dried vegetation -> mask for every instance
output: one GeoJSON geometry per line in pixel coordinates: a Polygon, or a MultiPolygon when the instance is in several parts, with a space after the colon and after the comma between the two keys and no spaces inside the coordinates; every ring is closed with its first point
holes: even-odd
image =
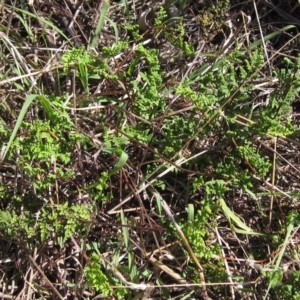
{"type": "Polygon", "coordinates": [[[0,170],[0,285],[2,298],[31,299],[299,299],[299,251],[299,130],[299,18],[300,6],[298,1],[261,0],[257,1],[164,1],[115,1],[91,0],[74,2],[65,0],[22,1],[1,0],[0,5],[0,138],[1,155],[0,170]]]}

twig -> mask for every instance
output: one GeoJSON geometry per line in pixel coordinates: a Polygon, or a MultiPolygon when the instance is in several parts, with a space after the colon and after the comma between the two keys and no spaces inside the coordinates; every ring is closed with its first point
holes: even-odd
{"type": "Polygon", "coordinates": [[[3,294],[5,293],[0,292],[0,298],[3,299],[10,299],[14,298],[14,296],[7,294],[3,294]]]}
{"type": "MultiPolygon", "coordinates": [[[[226,271],[228,276],[228,280],[232,285],[230,285],[231,297],[232,300],[236,299],[235,298],[235,295],[233,286],[232,273],[229,268],[228,263],[226,259],[224,259],[224,263],[226,271]]],[[[218,228],[215,229],[215,230],[217,237],[217,239],[219,243],[222,253],[223,257],[225,257],[224,248],[223,250],[222,244],[221,237],[219,233],[218,228]]],[[[228,247],[228,248],[230,252],[230,247],[228,247]]],[[[228,246],[227,244],[226,242],[226,246],[228,246]]]]}
{"type": "Polygon", "coordinates": [[[266,45],[265,40],[261,26],[259,16],[257,9],[257,7],[255,1],[253,0],[253,4],[257,20],[260,33],[262,42],[265,55],[266,60],[268,64],[269,70],[269,76],[272,76],[272,69],[271,67],[269,58],[266,45]]]}
{"type": "Polygon", "coordinates": [[[202,288],[204,299],[209,299],[205,283],[204,271],[198,259],[194,253],[189,243],[180,227],[175,220],[173,214],[172,214],[170,209],[166,202],[162,199],[161,204],[165,212],[172,222],[180,236],[181,239],[183,243],[187,249],[194,262],[198,268],[201,282],[203,284],[202,288]]]}
{"type": "Polygon", "coordinates": [[[28,256],[30,260],[37,269],[44,279],[49,286],[58,297],[60,300],[64,300],[64,298],[62,296],[55,287],[49,280],[44,273],[41,268],[37,265],[36,261],[32,258],[32,256],[28,255],[30,256],[28,256]]]}
{"type": "MultiPolygon", "coordinates": [[[[28,288],[26,298],[26,300],[30,300],[33,293],[32,292],[32,286],[31,288],[32,281],[34,277],[34,271],[32,267],[31,266],[29,273],[28,288]]],[[[37,253],[37,249],[35,246],[34,253],[34,257],[36,257],[37,253]]]]}
{"type": "Polygon", "coordinates": [[[168,274],[170,276],[176,281],[181,284],[186,284],[188,285],[187,281],[185,279],[175,272],[170,268],[161,262],[156,259],[153,256],[149,258],[149,261],[156,267],[160,269],[164,272],[168,274]]]}
{"type": "Polygon", "coordinates": [[[277,151],[276,146],[277,148],[277,139],[275,136],[273,139],[274,143],[273,160],[272,180],[272,191],[270,201],[270,208],[269,217],[269,221],[268,225],[270,230],[272,219],[272,215],[274,199],[274,191],[275,181],[276,163],[277,157],[276,155],[277,151]]]}

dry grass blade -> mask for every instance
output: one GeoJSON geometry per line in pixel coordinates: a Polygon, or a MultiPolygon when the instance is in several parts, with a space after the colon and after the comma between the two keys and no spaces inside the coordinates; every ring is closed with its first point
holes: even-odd
{"type": "MultiPolygon", "coordinates": [[[[183,232],[180,227],[175,220],[173,214],[172,214],[170,209],[166,202],[161,198],[161,204],[166,214],[170,219],[175,227],[179,235],[182,242],[185,246],[191,257],[196,265],[198,269],[201,281],[202,285],[203,284],[202,288],[203,292],[203,296],[205,299],[209,299],[206,288],[205,283],[204,271],[198,259],[192,249],[183,232]]],[[[155,190],[154,194],[155,196],[155,194],[160,196],[155,190]]]]}
{"type": "Polygon", "coordinates": [[[259,19],[259,17],[256,4],[254,0],[253,3],[253,4],[256,15],[258,22],[260,32],[261,36],[261,40],[262,42],[265,55],[265,57],[269,67],[269,76],[273,75],[272,74],[272,72],[270,62],[268,55],[267,49],[266,46],[265,41],[262,30],[261,25],[259,19]]]}
{"type": "MultiPolygon", "coordinates": [[[[32,88],[35,86],[36,86],[36,82],[34,78],[31,73],[31,71],[29,68],[25,59],[20,53],[17,49],[11,42],[9,38],[2,32],[0,30],[0,36],[8,45],[8,47],[7,47],[11,53],[11,54],[14,59],[16,66],[18,73],[19,71],[19,76],[22,76],[22,73],[26,73],[24,74],[31,80],[32,88]],[[23,72],[21,68],[21,66],[23,68],[23,72]]],[[[26,77],[22,77],[20,78],[24,78],[26,77]]]]}
{"type": "Polygon", "coordinates": [[[66,1],[48,0],[34,2],[2,0],[0,6],[0,214],[1,298],[28,300],[35,297],[82,299],[108,297],[123,299],[221,299],[280,298],[288,299],[300,297],[298,264],[300,253],[298,248],[300,209],[299,117],[300,61],[298,54],[299,0],[281,2],[273,0],[247,1],[162,1],[121,0],[66,1]]]}
{"type": "MultiPolygon", "coordinates": [[[[271,182],[272,186],[272,190],[275,185],[275,181],[276,167],[276,156],[277,150],[276,152],[277,139],[275,136],[273,139],[274,148],[273,155],[273,161],[272,176],[272,180],[271,182]]],[[[271,225],[273,209],[274,195],[272,192],[270,202],[269,224],[270,227],[271,225]]]]}
{"type": "Polygon", "coordinates": [[[168,267],[164,264],[153,257],[150,257],[149,260],[154,266],[160,269],[164,272],[168,274],[170,276],[176,281],[181,284],[186,284],[188,287],[188,284],[186,280],[181,276],[175,272],[170,268],[168,267]]]}

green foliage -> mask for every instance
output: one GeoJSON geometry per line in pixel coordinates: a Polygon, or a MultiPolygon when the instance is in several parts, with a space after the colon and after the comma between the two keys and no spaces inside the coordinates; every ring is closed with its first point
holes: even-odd
{"type": "Polygon", "coordinates": [[[143,35],[139,34],[139,25],[135,24],[127,23],[124,26],[124,28],[128,30],[135,40],[141,40],[143,35]]]}
{"type": "Polygon", "coordinates": [[[34,220],[31,216],[31,212],[26,211],[20,216],[16,215],[15,209],[10,208],[5,211],[0,211],[1,220],[0,223],[1,232],[13,238],[20,239],[24,237],[25,234],[25,236],[30,238],[34,236],[36,232],[34,226],[34,220]]]}
{"type": "Polygon", "coordinates": [[[219,198],[223,196],[228,189],[227,185],[226,187],[226,182],[222,180],[211,180],[213,181],[209,181],[205,182],[205,187],[206,197],[210,198],[211,197],[217,197],[219,198]]]}
{"type": "Polygon", "coordinates": [[[202,211],[198,210],[196,215],[194,221],[190,221],[187,223],[183,223],[183,230],[189,242],[193,245],[193,249],[196,254],[201,258],[205,258],[207,259],[212,258],[212,255],[217,253],[214,253],[215,250],[213,245],[210,249],[207,247],[205,242],[208,237],[207,234],[207,227],[212,214],[210,206],[203,202],[204,206],[202,211]]]}
{"type": "Polygon", "coordinates": [[[76,233],[80,236],[85,233],[87,226],[88,222],[84,222],[90,220],[90,213],[86,207],[82,205],[73,205],[69,207],[67,203],[65,204],[42,208],[41,218],[38,221],[37,228],[40,233],[41,239],[43,241],[49,238],[51,233],[62,238],[62,242],[64,242],[76,233]]]}
{"type": "Polygon", "coordinates": [[[190,118],[186,120],[178,116],[174,116],[171,120],[166,119],[163,123],[164,133],[164,137],[159,140],[155,141],[159,145],[164,147],[163,154],[168,157],[172,157],[176,152],[180,151],[187,139],[187,137],[191,137],[194,133],[196,123],[194,117],[193,119],[193,113],[190,118]]]}
{"type": "Polygon", "coordinates": [[[52,236],[61,237],[63,242],[75,234],[81,236],[85,233],[87,226],[86,222],[90,220],[90,213],[86,207],[81,205],[74,205],[69,208],[66,202],[65,204],[42,208],[41,212],[38,212],[33,215],[33,211],[26,210],[22,214],[18,215],[14,209],[8,209],[5,211],[0,211],[1,220],[0,225],[1,231],[14,238],[22,238],[25,236],[28,238],[32,238],[44,241],[48,239],[52,236]]]}
{"type": "MultiPolygon", "coordinates": [[[[185,32],[182,19],[180,18],[176,25],[172,24],[172,30],[168,30],[167,28],[163,31],[167,39],[175,46],[184,51],[187,56],[193,56],[194,52],[192,47],[188,42],[184,41],[185,32]]],[[[167,14],[164,8],[160,6],[160,9],[155,20],[155,25],[157,28],[157,32],[161,31],[164,26],[165,21],[167,18],[167,14]]]]}
{"type": "MultiPolygon", "coordinates": [[[[126,24],[130,36],[110,47],[103,47],[99,56],[83,48],[67,50],[61,58],[64,64],[63,75],[74,72],[88,98],[79,105],[85,105],[91,101],[88,97],[92,84],[104,80],[124,85],[127,98],[96,98],[103,104],[109,104],[113,100],[117,104],[110,108],[116,119],[110,124],[106,124],[107,119],[105,113],[97,115],[101,128],[101,145],[100,153],[107,164],[89,181],[78,187],[72,162],[78,142],[88,152],[88,146],[95,146],[92,139],[79,133],[74,124],[64,97],[31,95],[26,101],[11,135],[0,118],[0,134],[4,141],[9,139],[8,160],[17,161],[16,167],[27,185],[22,186],[22,193],[11,192],[8,187],[0,183],[0,228],[4,235],[25,240],[44,241],[54,236],[64,242],[75,234],[81,238],[87,232],[92,214],[90,210],[103,204],[113,197],[111,190],[113,177],[126,165],[133,167],[130,155],[135,155],[131,148],[135,140],[148,146],[154,152],[147,163],[145,170],[139,169],[147,180],[171,165],[162,160],[161,154],[173,161],[184,149],[195,153],[203,149],[191,146],[196,141],[208,142],[202,147],[208,152],[204,155],[185,163],[184,167],[199,171],[202,175],[192,177],[191,189],[200,195],[197,203],[201,208],[196,211],[189,203],[188,218],[181,219],[180,224],[189,242],[205,269],[206,282],[225,281],[227,277],[221,262],[215,263],[213,258],[222,252],[218,244],[209,242],[221,208],[233,230],[243,234],[258,234],[250,229],[225,203],[226,195],[238,188],[255,199],[253,174],[262,178],[268,177],[271,165],[267,158],[262,156],[254,141],[258,137],[293,135],[297,130],[288,116],[291,111],[291,105],[298,95],[300,84],[300,58],[295,61],[285,57],[286,68],[274,70],[274,75],[279,81],[264,103],[255,103],[256,88],[254,81],[261,76],[258,71],[264,64],[263,49],[247,52],[235,49],[224,57],[217,57],[214,63],[197,68],[181,83],[177,85],[170,91],[185,101],[191,108],[186,115],[179,114],[175,104],[169,104],[165,96],[170,92],[164,81],[165,74],[161,68],[158,51],[140,43],[143,37],[138,31],[137,25],[126,24]],[[70,193],[85,192],[92,199],[91,204],[80,205],[66,199],[53,201],[52,191],[58,180],[62,182],[75,182],[76,188],[70,193]],[[43,122],[38,116],[24,118],[25,114],[36,98],[48,116],[43,122]],[[112,70],[111,61],[122,52],[131,52],[116,71],[112,70]],[[127,122],[131,112],[136,122],[127,122]],[[244,124],[238,121],[240,117],[249,121],[244,124]],[[137,45],[132,47],[130,35],[137,45]],[[16,131],[22,129],[18,137],[16,131]],[[112,127],[116,133],[111,133],[112,127]]],[[[86,284],[107,296],[112,294],[111,284],[120,284],[112,269],[112,265],[93,253],[89,263],[85,268],[86,284]]],[[[193,56],[195,52],[186,41],[182,19],[174,18],[171,28],[166,11],[161,8],[155,21],[155,31],[162,32],[169,42],[182,50],[180,55],[193,56]]],[[[114,252],[114,263],[121,272],[129,274],[131,281],[138,282],[140,274],[146,277],[151,273],[148,269],[139,274],[137,267],[128,229],[124,226],[121,243],[112,243],[119,249],[114,252]],[[117,265],[120,249],[125,243],[127,264],[117,265]]],[[[279,268],[274,268],[274,272],[264,274],[270,285],[271,292],[282,294],[284,299],[295,299],[299,296],[299,271],[292,271],[287,279],[279,268]]],[[[220,29],[230,3],[226,0],[217,2],[200,12],[199,21],[205,34],[209,31],[208,27],[214,21],[214,29],[220,29]]],[[[156,179],[153,185],[162,190],[170,186],[167,176],[156,179]]],[[[278,247],[283,243],[282,235],[274,233],[272,243],[278,247]]],[[[200,282],[199,274],[190,268],[188,272],[193,282],[200,282]]],[[[108,5],[98,22],[101,31],[108,5]]],[[[170,1],[183,9],[187,1],[170,1]]],[[[126,289],[119,289],[116,293],[120,299],[126,294],[126,289]]],[[[159,215],[160,221],[164,223],[163,211],[160,206],[159,215]]],[[[173,173],[181,175],[178,167],[173,173]]],[[[122,223],[126,224],[126,218],[122,215],[122,223]]],[[[172,231],[167,238],[174,239],[172,231]]]]}
{"type": "Polygon", "coordinates": [[[225,20],[226,16],[226,11],[229,9],[230,5],[230,1],[228,0],[223,0],[221,1],[207,1],[205,2],[206,4],[203,9],[199,11],[199,15],[197,19],[200,25],[202,30],[205,35],[214,30],[214,32],[219,30],[225,20]]]}
{"type": "MultiPolygon", "coordinates": [[[[253,186],[252,171],[262,177],[266,176],[270,169],[270,163],[260,155],[253,143],[253,136],[282,135],[289,135],[295,132],[295,127],[285,115],[291,112],[291,105],[295,98],[298,88],[298,67],[299,61],[293,63],[294,73],[280,70],[276,75],[280,78],[282,87],[278,86],[274,93],[270,94],[268,102],[260,104],[259,109],[252,101],[251,91],[254,87],[250,81],[245,83],[249,78],[254,79],[258,76],[257,71],[263,64],[262,50],[253,51],[247,57],[239,50],[235,50],[218,62],[208,71],[201,76],[201,80],[197,84],[197,89],[192,88],[191,82],[195,83],[194,74],[190,74],[189,79],[177,88],[175,92],[189,99],[204,116],[197,125],[198,129],[197,140],[205,139],[208,135],[217,136],[222,132],[221,145],[230,151],[221,150],[224,158],[216,163],[203,157],[200,166],[205,173],[208,165],[214,168],[219,179],[227,180],[227,187],[241,187],[249,193],[253,186]],[[252,121],[243,126],[236,121],[239,114],[252,121]]],[[[187,139],[191,136],[191,132],[186,132],[187,139]]],[[[193,116],[187,123],[193,123],[193,116]]],[[[210,153],[219,156],[220,152],[210,153]]],[[[203,178],[204,182],[211,179],[203,178]]],[[[197,69],[193,72],[197,75],[197,69]]]]}
{"type": "MultiPolygon", "coordinates": [[[[205,265],[206,274],[206,278],[207,282],[216,282],[217,277],[223,281],[226,277],[226,273],[223,268],[222,264],[220,262],[218,267],[214,266],[216,264],[210,265],[214,255],[221,255],[221,249],[217,243],[209,243],[210,236],[210,232],[215,225],[216,227],[216,215],[215,213],[218,209],[218,205],[214,204],[214,203],[209,196],[200,202],[202,207],[201,210],[197,210],[196,214],[193,220],[183,221],[181,225],[184,233],[187,239],[191,245],[195,254],[197,255],[202,263],[202,266],[205,265]]],[[[195,282],[201,282],[199,277],[199,273],[195,272],[195,268],[191,267],[189,271],[189,275],[193,280],[195,282]]]]}
{"type": "MultiPolygon", "coordinates": [[[[107,57],[101,57],[94,55],[90,52],[83,48],[75,49],[74,47],[72,50],[66,51],[62,57],[64,64],[64,70],[67,71],[72,70],[73,67],[77,71],[76,73],[79,77],[84,88],[87,93],[88,91],[88,85],[89,81],[94,79],[98,80],[101,78],[118,79],[118,76],[111,73],[108,64],[109,55],[111,55],[115,52],[112,49],[110,52],[106,49],[107,57]]],[[[120,49],[126,46],[126,42],[120,42],[116,48],[116,49],[120,49]]]]}
{"type": "MultiPolygon", "coordinates": [[[[136,100],[133,106],[133,112],[147,120],[157,115],[158,111],[164,111],[165,103],[164,99],[160,94],[162,88],[161,84],[163,79],[162,75],[160,71],[160,67],[158,59],[158,53],[156,49],[147,50],[143,45],[139,44],[136,49],[139,59],[145,58],[148,64],[147,72],[139,72],[140,80],[133,80],[131,83],[132,87],[135,92],[135,96],[136,100]]],[[[134,68],[135,62],[133,62],[129,68],[129,75],[134,68]]]]}
{"type": "Polygon", "coordinates": [[[71,154],[75,146],[76,140],[80,138],[80,135],[70,133],[66,137],[66,132],[70,130],[70,127],[68,123],[64,121],[63,123],[54,121],[52,126],[50,121],[43,122],[39,120],[32,122],[24,122],[23,127],[26,133],[22,139],[15,140],[12,146],[13,149],[18,151],[20,156],[19,165],[25,175],[37,190],[42,191],[51,186],[52,186],[57,177],[68,179],[72,177],[73,173],[72,169],[57,167],[55,174],[53,171],[53,163],[61,164],[65,166],[69,164],[71,160],[71,154]]]}
{"type": "Polygon", "coordinates": [[[8,157],[13,160],[16,153],[18,153],[18,162],[17,169],[23,177],[26,184],[22,183],[22,196],[16,193],[11,197],[8,185],[1,187],[0,199],[2,206],[6,206],[6,212],[2,211],[3,217],[3,221],[0,225],[1,229],[9,235],[16,237],[26,236],[29,238],[33,237],[42,241],[48,239],[53,231],[64,241],[75,233],[80,233],[86,229],[77,218],[89,220],[89,213],[86,207],[75,205],[69,208],[67,202],[61,205],[49,206],[48,191],[52,189],[57,180],[68,181],[74,176],[74,172],[70,166],[72,158],[72,153],[76,146],[77,141],[85,142],[85,136],[75,133],[74,129],[61,97],[49,97],[42,98],[44,104],[49,102],[55,109],[47,109],[49,120],[42,121],[38,119],[22,123],[22,134],[13,141],[8,157]],[[22,206],[22,214],[18,211],[22,206]]]}
{"type": "Polygon", "coordinates": [[[85,188],[85,190],[89,191],[89,193],[92,199],[93,199],[96,201],[100,201],[103,203],[104,203],[113,196],[107,191],[109,187],[109,176],[107,172],[102,172],[99,177],[97,182],[85,188]]]}
{"type": "Polygon", "coordinates": [[[272,288],[270,294],[273,295],[277,295],[275,299],[291,299],[296,300],[300,298],[300,271],[295,270],[289,273],[287,279],[284,279],[282,270],[279,270],[275,272],[270,272],[266,274],[267,279],[272,283],[272,288]]]}
{"type": "Polygon", "coordinates": [[[124,40],[116,43],[111,47],[103,47],[103,54],[108,57],[112,57],[117,55],[124,50],[129,48],[129,43],[128,38],[124,40]]]}
{"type": "Polygon", "coordinates": [[[265,278],[269,281],[270,287],[270,293],[268,294],[275,296],[277,300],[278,299],[280,300],[289,299],[295,299],[293,300],[299,299],[300,295],[300,272],[295,270],[289,273],[288,277],[286,280],[284,277],[283,271],[281,270],[275,270],[277,271],[267,272],[264,274],[265,278]]]}
{"type": "MultiPolygon", "coordinates": [[[[84,273],[87,280],[88,287],[95,288],[96,291],[100,292],[106,296],[112,295],[113,291],[111,287],[111,282],[115,285],[120,285],[120,281],[115,278],[110,276],[105,262],[101,257],[94,252],[91,256],[89,263],[84,269],[84,273]],[[103,265],[103,269],[101,268],[101,264],[103,265]],[[101,271],[106,268],[106,271],[101,271]]],[[[118,299],[123,299],[127,293],[126,288],[119,288],[114,292],[118,297],[118,299]]]]}
{"type": "Polygon", "coordinates": [[[266,175],[269,170],[271,165],[270,162],[263,158],[258,154],[256,149],[253,146],[245,144],[245,146],[241,146],[237,148],[237,151],[241,158],[242,159],[246,159],[254,168],[259,176],[263,177],[266,176],[266,175]]]}
{"type": "Polygon", "coordinates": [[[215,212],[219,210],[219,205],[214,199],[215,195],[223,194],[226,190],[223,180],[218,180],[204,183],[203,178],[198,176],[193,182],[193,187],[194,191],[199,188],[203,187],[203,183],[205,187],[206,193],[204,199],[200,201],[201,209],[197,210],[193,220],[191,215],[188,222],[183,222],[181,226],[188,240],[193,246],[196,255],[202,260],[203,258],[208,260],[220,252],[219,246],[216,244],[209,245],[211,246],[206,245],[206,242],[209,238],[209,231],[217,224],[215,219],[216,215],[215,212]]]}
{"type": "Polygon", "coordinates": [[[88,286],[91,287],[95,288],[95,290],[102,293],[106,296],[108,296],[112,293],[112,289],[110,286],[109,281],[107,277],[102,271],[100,265],[100,258],[97,254],[93,253],[90,259],[89,265],[86,266],[84,270],[87,281],[88,286]]]}

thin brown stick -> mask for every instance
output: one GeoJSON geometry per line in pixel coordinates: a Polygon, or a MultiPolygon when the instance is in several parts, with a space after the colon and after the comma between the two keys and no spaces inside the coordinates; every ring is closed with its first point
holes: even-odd
{"type": "Polygon", "coordinates": [[[56,295],[57,295],[60,300],[64,300],[64,298],[62,296],[55,287],[49,280],[46,276],[42,270],[38,265],[34,259],[30,255],[28,256],[33,265],[37,268],[38,272],[39,272],[46,282],[51,288],[56,295]]]}
{"type": "Polygon", "coordinates": [[[209,298],[206,287],[204,273],[203,269],[198,259],[194,253],[189,243],[180,227],[175,220],[175,219],[167,203],[162,199],[161,204],[165,212],[172,222],[176,229],[182,241],[189,253],[192,258],[198,269],[201,282],[203,284],[202,289],[204,299],[208,300],[209,298]]]}
{"type": "Polygon", "coordinates": [[[270,199],[270,205],[269,220],[269,224],[268,222],[269,229],[271,229],[272,215],[273,211],[274,195],[275,178],[276,170],[276,163],[277,155],[276,157],[277,149],[277,137],[273,137],[272,139],[274,143],[273,160],[272,176],[271,180],[272,186],[272,191],[270,199]]]}

